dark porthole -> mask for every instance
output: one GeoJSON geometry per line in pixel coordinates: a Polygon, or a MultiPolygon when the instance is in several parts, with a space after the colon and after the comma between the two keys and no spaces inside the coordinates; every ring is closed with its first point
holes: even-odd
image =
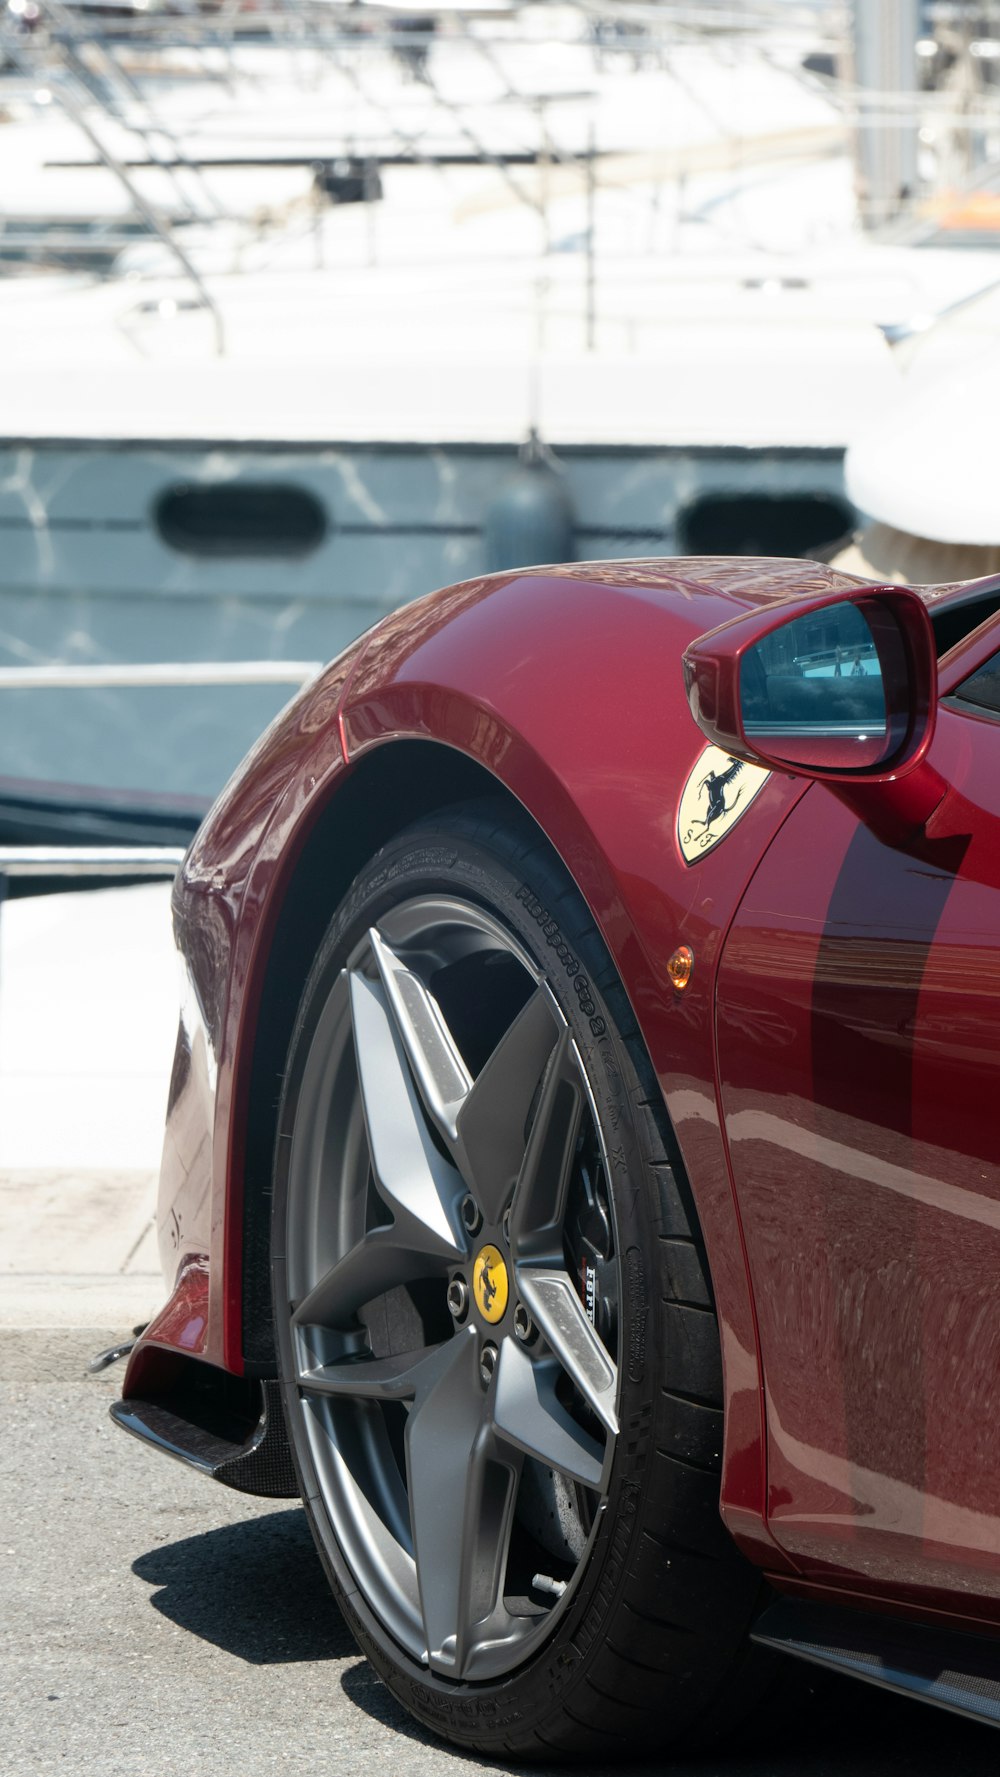
{"type": "Polygon", "coordinates": [[[826,494],[799,494],[783,495],[719,493],[697,499],[681,513],[678,525],[679,552],[694,555],[715,555],[719,554],[797,556],[822,554],[848,536],[856,522],[852,507],[845,500],[826,494]]]}
{"type": "Polygon", "coordinates": [[[227,482],[212,484],[180,484],[165,492],[155,504],[155,522],[162,540],[173,549],[204,557],[304,556],[319,547],[329,528],[328,516],[321,502],[310,492],[294,485],[258,482],[227,482]]]}

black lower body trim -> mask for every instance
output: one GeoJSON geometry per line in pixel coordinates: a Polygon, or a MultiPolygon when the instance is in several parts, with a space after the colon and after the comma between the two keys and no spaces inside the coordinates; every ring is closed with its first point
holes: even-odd
{"type": "Polygon", "coordinates": [[[109,1411],[115,1423],[138,1439],[235,1490],[262,1497],[297,1498],[299,1491],[291,1458],[277,1383],[271,1379],[261,1381],[261,1415],[244,1442],[237,1441],[182,1417],[161,1403],[134,1399],[113,1402],[109,1411]]]}
{"type": "Polygon", "coordinates": [[[1000,1637],[963,1633],[919,1623],[792,1598],[780,1598],[759,1617],[752,1636],[758,1643],[1000,1728],[1000,1637]]]}

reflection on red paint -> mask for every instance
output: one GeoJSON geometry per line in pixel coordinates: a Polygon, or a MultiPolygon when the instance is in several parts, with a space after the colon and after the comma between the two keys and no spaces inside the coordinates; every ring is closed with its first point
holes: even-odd
{"type": "MultiPolygon", "coordinates": [[[[976,861],[998,850],[1000,727],[980,725],[979,748],[958,785],[965,820],[957,876],[936,864],[933,843],[903,851],[882,845],[818,787],[801,801],[764,859],[734,922],[719,975],[719,1052],[726,1127],[748,1244],[767,1387],[770,1528],[804,1573],[882,1596],[913,1597],[1000,1621],[1000,1508],[996,1488],[995,1389],[1000,1360],[996,1283],[1000,1270],[1000,1145],[996,1119],[1000,1058],[995,1032],[1000,990],[1000,883],[976,861]]],[[[965,718],[944,709],[938,737],[953,779],[962,749],[949,730],[965,718]]]]}

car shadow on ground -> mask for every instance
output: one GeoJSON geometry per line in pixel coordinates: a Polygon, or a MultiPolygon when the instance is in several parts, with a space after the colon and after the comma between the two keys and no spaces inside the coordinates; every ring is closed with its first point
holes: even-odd
{"type": "MultiPolygon", "coordinates": [[[[373,1720],[425,1746],[443,1743],[411,1718],[361,1655],[330,1593],[302,1510],[295,1506],[157,1546],[133,1562],[133,1572],[152,1588],[151,1605],[182,1629],[253,1665],[346,1660],[339,1679],[350,1702],[373,1720]]],[[[842,1777],[937,1777],[943,1772],[961,1772],[963,1777],[996,1777],[1000,1750],[996,1731],[864,1685],[789,1662],[778,1662],[776,1688],[749,1725],[732,1738],[670,1758],[671,1777],[842,1777]]],[[[664,1703],[663,1754],[671,1757],[669,1706],[664,1703]]],[[[545,1767],[499,1765],[495,1768],[546,1777],[545,1767]]],[[[591,1768],[575,1767],[578,1777],[606,1777],[607,1763],[591,1768]]],[[[663,1756],[651,1764],[630,1767],[635,1773],[664,1773],[663,1756]]],[[[480,1767],[491,1762],[471,1752],[467,1761],[480,1767]]]]}
{"type": "Polygon", "coordinates": [[[150,1601],[155,1609],[180,1627],[251,1664],[265,1665],[344,1658],[357,1648],[332,1597],[302,1510],[297,1507],[221,1527],[154,1548],[133,1562],[133,1573],[155,1589],[150,1601]]]}

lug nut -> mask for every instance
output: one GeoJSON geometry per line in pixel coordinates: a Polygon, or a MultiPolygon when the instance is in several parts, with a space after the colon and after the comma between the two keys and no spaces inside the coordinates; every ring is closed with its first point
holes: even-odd
{"type": "Polygon", "coordinates": [[[504,1213],[502,1221],[502,1234],[504,1241],[508,1248],[510,1247],[510,1231],[511,1211],[509,1207],[504,1213]]]}
{"type": "Polygon", "coordinates": [[[496,1367],[498,1355],[497,1347],[493,1343],[488,1343],[483,1346],[480,1358],[480,1372],[483,1383],[488,1385],[494,1374],[496,1367]]]}
{"type": "Polygon", "coordinates": [[[514,1310],[513,1323],[515,1334],[519,1341],[526,1344],[533,1342],[536,1336],[536,1329],[526,1308],[522,1303],[518,1302],[514,1310]]]}
{"type": "Polygon", "coordinates": [[[478,1231],[482,1224],[482,1216],[478,1206],[471,1194],[467,1194],[464,1198],[461,1205],[461,1218],[466,1231],[471,1235],[475,1235],[478,1231]]]}
{"type": "Polygon", "coordinates": [[[469,1300],[469,1293],[466,1281],[460,1276],[456,1276],[449,1284],[447,1292],[447,1304],[450,1312],[456,1321],[464,1319],[467,1312],[469,1300]]]}

